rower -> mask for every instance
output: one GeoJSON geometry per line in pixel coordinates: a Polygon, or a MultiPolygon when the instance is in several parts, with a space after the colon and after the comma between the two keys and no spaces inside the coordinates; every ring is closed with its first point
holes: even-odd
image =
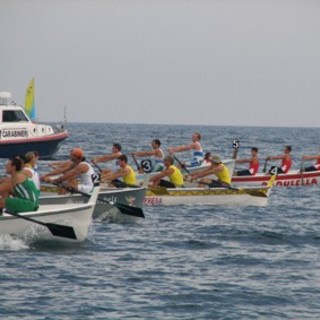
{"type": "Polygon", "coordinates": [[[212,155],[210,161],[211,159],[211,165],[201,170],[191,174],[191,178],[194,179],[203,178],[199,182],[199,187],[202,187],[207,186],[210,188],[220,187],[229,188],[231,187],[231,177],[228,168],[223,164],[221,159],[219,155],[212,155]],[[205,177],[214,174],[219,179],[217,180],[207,178],[204,178],[205,177]]]}
{"type": "Polygon", "coordinates": [[[174,159],[170,156],[165,156],[164,161],[165,169],[161,172],[151,177],[149,181],[153,183],[153,186],[160,186],[164,187],[169,188],[183,187],[184,181],[184,179],[180,169],[173,165],[174,159]],[[163,178],[168,177],[170,181],[168,181],[163,178]]]}
{"type": "Polygon", "coordinates": [[[89,193],[92,191],[94,186],[100,184],[100,175],[95,172],[91,165],[85,161],[84,151],[80,148],[73,148],[70,152],[70,164],[66,167],[56,169],[40,177],[40,180],[49,183],[54,183],[56,184],[63,183],[63,189],[60,190],[60,193],[66,193],[67,188],[76,189],[82,192],[89,193]],[[53,177],[58,175],[58,177],[51,178],[53,177]]]}
{"type": "Polygon", "coordinates": [[[38,157],[36,152],[35,152],[29,151],[31,152],[27,152],[25,156],[25,163],[22,172],[29,178],[33,181],[38,191],[40,192],[40,180],[39,175],[37,171],[37,163],[38,157]]]}
{"type": "Polygon", "coordinates": [[[119,168],[118,170],[102,174],[101,179],[104,182],[111,182],[112,185],[119,188],[131,186],[136,188],[137,184],[136,175],[134,171],[130,165],[128,165],[128,159],[126,155],[122,155],[118,157],[119,164],[119,168]],[[122,181],[118,178],[122,178],[123,181],[122,181]]]}
{"type": "Polygon", "coordinates": [[[302,170],[305,172],[309,172],[316,171],[320,170],[320,154],[316,155],[303,155],[302,158],[303,161],[307,161],[316,160],[316,162],[315,164],[311,166],[305,167],[302,170]]]}
{"type": "Polygon", "coordinates": [[[204,156],[203,149],[200,142],[201,138],[201,136],[199,132],[194,132],[192,136],[192,141],[190,144],[173,147],[168,148],[168,150],[169,154],[173,154],[176,152],[181,152],[189,150],[191,150],[192,153],[190,161],[183,163],[182,162],[183,166],[193,167],[196,166],[200,166],[204,159],[204,156]]]}
{"type": "Polygon", "coordinates": [[[159,139],[155,139],[151,141],[151,146],[153,148],[149,151],[143,151],[133,152],[132,155],[133,159],[135,159],[135,157],[141,157],[150,156],[152,157],[152,161],[143,160],[142,164],[142,168],[138,169],[140,173],[147,172],[158,172],[163,171],[165,167],[164,164],[164,153],[162,149],[161,148],[161,143],[159,139]]]}
{"type": "Polygon", "coordinates": [[[122,148],[120,144],[118,143],[114,143],[112,147],[112,153],[110,154],[106,154],[102,156],[92,158],[91,161],[94,164],[103,163],[111,161],[113,161],[113,165],[112,165],[111,169],[103,169],[101,170],[101,174],[106,174],[119,169],[120,168],[118,158],[122,155],[121,150],[122,148]]]}
{"type": "Polygon", "coordinates": [[[239,176],[247,176],[254,175],[258,172],[259,166],[259,160],[257,155],[258,153],[258,148],[254,147],[252,147],[251,150],[251,157],[249,158],[236,159],[235,162],[236,163],[249,163],[249,169],[245,170],[241,170],[234,172],[234,175],[239,176]]]}
{"type": "Polygon", "coordinates": [[[290,170],[292,163],[291,154],[292,147],[288,145],[289,146],[285,146],[284,151],[285,152],[281,155],[275,156],[270,156],[266,157],[266,161],[271,160],[283,160],[281,161],[281,165],[280,167],[274,166],[273,165],[269,171],[269,174],[273,174],[271,173],[274,172],[275,168],[277,170],[277,174],[281,174],[288,173],[289,169],[290,170]]]}
{"type": "Polygon", "coordinates": [[[9,211],[15,213],[32,211],[36,211],[38,208],[39,193],[33,181],[27,177],[24,173],[20,172],[22,168],[23,164],[21,160],[17,157],[8,160],[6,167],[6,173],[12,176],[6,180],[5,185],[1,185],[1,192],[3,196],[0,200],[0,207],[1,209],[5,208],[9,211]]]}

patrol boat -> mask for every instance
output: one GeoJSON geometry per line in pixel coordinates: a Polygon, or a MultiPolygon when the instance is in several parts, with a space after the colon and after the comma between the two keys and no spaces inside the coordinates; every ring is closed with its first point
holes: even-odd
{"type": "Polygon", "coordinates": [[[53,127],[49,125],[35,123],[31,121],[24,108],[11,101],[11,92],[0,92],[0,158],[8,158],[19,155],[24,154],[29,151],[37,151],[42,159],[47,158],[51,158],[59,149],[61,142],[70,136],[68,132],[63,126],[57,127],[53,127]]]}

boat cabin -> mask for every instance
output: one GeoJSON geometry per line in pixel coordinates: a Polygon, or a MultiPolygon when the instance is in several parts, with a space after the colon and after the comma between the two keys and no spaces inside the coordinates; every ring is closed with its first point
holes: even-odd
{"type": "Polygon", "coordinates": [[[54,130],[51,126],[33,123],[25,112],[24,108],[11,101],[11,92],[0,92],[0,140],[9,139],[20,139],[36,137],[49,135],[54,134],[54,130]]]}

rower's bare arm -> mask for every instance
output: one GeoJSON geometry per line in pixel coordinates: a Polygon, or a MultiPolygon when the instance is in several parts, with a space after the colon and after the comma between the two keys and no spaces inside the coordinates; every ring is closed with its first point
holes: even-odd
{"type": "Polygon", "coordinates": [[[22,170],[21,172],[27,177],[31,179],[33,175],[31,171],[27,170],[22,170]]]}
{"type": "Polygon", "coordinates": [[[68,167],[73,163],[68,160],[64,161],[59,161],[53,162],[48,164],[48,166],[55,170],[59,169],[62,170],[67,170],[68,168],[68,167]]]}
{"type": "Polygon", "coordinates": [[[42,176],[41,178],[53,176],[57,175],[62,174],[69,171],[73,169],[73,163],[69,164],[67,165],[69,166],[65,166],[61,168],[59,168],[48,173],[42,176]]]}
{"type": "Polygon", "coordinates": [[[249,158],[245,158],[241,159],[237,159],[236,158],[235,163],[247,163],[251,161],[251,159],[249,158]]]}
{"type": "Polygon", "coordinates": [[[137,157],[147,156],[151,156],[155,155],[155,150],[151,150],[153,151],[141,151],[132,153],[133,156],[139,156],[137,157]]]}
{"type": "Polygon", "coordinates": [[[302,155],[302,160],[318,160],[320,159],[320,155],[304,155],[303,157],[302,155]]]}
{"type": "Polygon", "coordinates": [[[76,169],[73,169],[60,176],[59,177],[54,179],[50,179],[49,182],[58,182],[56,183],[66,181],[77,177],[78,174],[77,173],[76,169]]]}
{"type": "Polygon", "coordinates": [[[117,159],[119,156],[119,154],[108,154],[110,155],[105,155],[98,157],[92,158],[91,161],[92,163],[96,163],[107,162],[111,160],[117,159]]]}
{"type": "Polygon", "coordinates": [[[75,170],[77,174],[86,173],[89,171],[89,166],[85,163],[81,163],[77,165],[74,169],[75,170]]]}
{"type": "Polygon", "coordinates": [[[270,156],[266,157],[266,160],[282,160],[284,157],[284,155],[279,155],[277,156],[270,156]]]}
{"type": "Polygon", "coordinates": [[[205,168],[200,171],[199,171],[195,173],[191,174],[191,177],[195,179],[204,177],[211,174],[214,174],[213,170],[211,166],[207,167],[209,168],[205,168]]]}
{"type": "Polygon", "coordinates": [[[184,145],[180,146],[168,148],[168,152],[170,153],[181,152],[186,151],[192,149],[192,146],[190,145],[184,145]]]}
{"type": "Polygon", "coordinates": [[[173,169],[169,168],[165,169],[164,171],[160,172],[157,174],[151,177],[149,181],[151,182],[159,180],[167,176],[169,176],[173,173],[173,169]]]}
{"type": "Polygon", "coordinates": [[[111,181],[118,178],[122,176],[121,172],[119,171],[115,172],[111,172],[104,174],[102,174],[101,179],[103,181],[111,181]]]}

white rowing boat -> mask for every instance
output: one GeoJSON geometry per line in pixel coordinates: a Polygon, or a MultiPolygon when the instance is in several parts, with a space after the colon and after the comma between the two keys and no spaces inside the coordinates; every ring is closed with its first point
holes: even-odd
{"type": "MultiPolygon", "coordinates": [[[[110,188],[105,184],[100,184],[100,189],[93,215],[93,218],[98,218],[111,213],[122,213],[133,216],[143,217],[142,209],[146,192],[146,188],[142,187],[138,188],[110,188]]],[[[58,187],[47,184],[41,184],[41,196],[39,200],[41,204],[52,204],[75,203],[86,203],[88,200],[88,195],[76,193],[69,193],[65,195],[57,195],[58,187]]]]}
{"type": "Polygon", "coordinates": [[[265,187],[255,187],[239,189],[231,188],[200,188],[194,187],[166,189],[162,187],[149,189],[145,198],[144,204],[147,206],[164,206],[187,205],[213,205],[244,206],[266,206],[270,195],[271,187],[267,186],[265,187]]]}
{"type": "MultiPolygon", "coordinates": [[[[285,174],[278,174],[274,183],[274,185],[287,187],[290,186],[301,186],[320,185],[320,171],[305,172],[301,173],[300,170],[291,170],[285,174]]],[[[268,181],[269,181],[271,176],[269,174],[259,173],[253,176],[232,176],[232,184],[237,187],[240,186],[263,186],[267,185],[268,181]]]]}
{"type": "Polygon", "coordinates": [[[3,215],[0,216],[0,235],[8,234],[22,237],[29,236],[36,240],[52,240],[62,242],[70,242],[74,243],[83,242],[87,237],[89,227],[92,220],[92,216],[99,191],[98,187],[94,189],[90,198],[85,204],[68,203],[60,204],[41,204],[37,211],[15,214],[4,211],[3,215]]]}

